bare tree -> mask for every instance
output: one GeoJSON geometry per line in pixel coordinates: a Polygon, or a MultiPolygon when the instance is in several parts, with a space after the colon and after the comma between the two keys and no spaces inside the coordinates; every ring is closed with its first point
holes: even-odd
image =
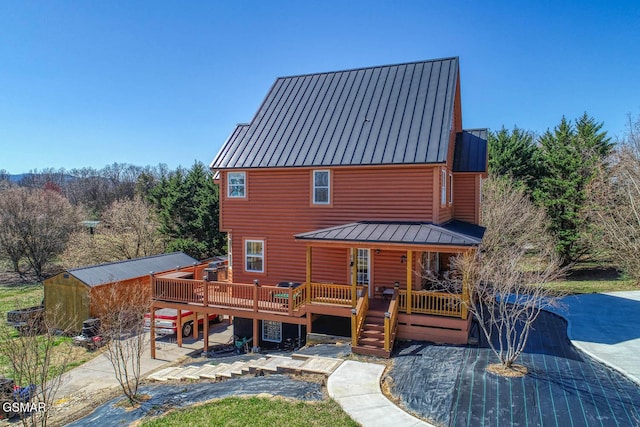
{"type": "Polygon", "coordinates": [[[546,217],[544,211],[533,205],[524,190],[516,188],[512,182],[506,179],[488,179],[483,187],[483,219],[486,230],[482,244],[476,252],[469,252],[453,260],[452,264],[454,272],[452,283],[459,290],[465,285],[472,296],[467,308],[476,319],[485,338],[500,362],[498,366],[506,373],[513,372],[516,367],[515,363],[525,347],[532,326],[541,311],[556,302],[556,294],[545,284],[558,277],[560,263],[554,249],[554,239],[546,233],[546,217]]]}
{"type": "Polygon", "coordinates": [[[16,336],[16,330],[4,322],[0,322],[0,356],[8,365],[7,370],[2,374],[6,377],[13,378],[15,385],[21,387],[13,396],[18,407],[17,413],[24,425],[37,426],[35,425],[47,426],[50,410],[53,406],[55,395],[61,383],[62,375],[72,361],[73,354],[70,340],[64,337],[47,323],[46,319],[35,318],[16,336]]]}
{"type": "Polygon", "coordinates": [[[114,202],[104,214],[102,223],[99,231],[102,237],[100,245],[107,257],[118,259],[129,259],[163,253],[165,248],[162,237],[159,232],[159,223],[153,209],[138,196],[131,200],[123,200],[114,202]]]}
{"type": "Polygon", "coordinates": [[[1,223],[0,234],[7,233],[9,237],[2,240],[5,253],[8,253],[5,242],[12,242],[22,247],[23,255],[36,275],[41,279],[45,267],[53,258],[62,253],[66,246],[70,234],[78,225],[78,219],[75,210],[65,198],[55,191],[43,190],[33,190],[25,188],[12,188],[0,193],[0,219],[1,223]]]}
{"type": "MultiPolygon", "coordinates": [[[[640,283],[640,139],[633,140],[633,136],[638,134],[629,133],[628,144],[621,146],[619,150],[613,154],[608,165],[602,165],[599,173],[589,189],[590,202],[588,214],[595,227],[594,232],[594,243],[604,250],[614,263],[622,268],[629,277],[640,283]]],[[[640,129],[640,118],[636,124],[640,129]]]]}
{"type": "Polygon", "coordinates": [[[114,370],[115,376],[123,392],[131,404],[139,401],[140,397],[138,393],[141,377],[141,361],[149,341],[148,336],[144,331],[144,314],[150,311],[151,301],[149,286],[134,286],[130,285],[122,286],[115,284],[108,289],[106,296],[102,296],[104,302],[101,311],[101,331],[106,341],[106,354],[114,370]]]}

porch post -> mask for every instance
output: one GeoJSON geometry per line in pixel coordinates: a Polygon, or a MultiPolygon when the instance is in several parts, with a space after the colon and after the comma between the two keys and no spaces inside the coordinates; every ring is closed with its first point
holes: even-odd
{"type": "Polygon", "coordinates": [[[156,354],[155,331],[155,311],[156,309],[154,305],[151,306],[150,315],[150,342],[151,358],[154,359],[156,358],[156,354]]]}
{"type": "Polygon", "coordinates": [[[406,272],[407,276],[407,302],[406,313],[411,315],[412,301],[412,279],[413,251],[407,249],[407,261],[406,259],[407,268],[406,272]]]}
{"type": "Polygon", "coordinates": [[[357,262],[356,255],[357,253],[356,248],[351,248],[350,253],[351,251],[351,259],[350,263],[351,271],[352,293],[352,308],[355,308],[357,304],[357,292],[356,288],[357,282],[357,262]]]}
{"type": "Polygon", "coordinates": [[[306,281],[307,283],[306,302],[310,304],[311,298],[311,291],[312,269],[312,247],[307,245],[306,250],[306,281]]]}
{"type": "Polygon", "coordinates": [[[203,352],[205,356],[208,351],[209,343],[209,323],[208,312],[205,312],[204,315],[205,317],[203,321],[203,335],[204,347],[203,352]]]}

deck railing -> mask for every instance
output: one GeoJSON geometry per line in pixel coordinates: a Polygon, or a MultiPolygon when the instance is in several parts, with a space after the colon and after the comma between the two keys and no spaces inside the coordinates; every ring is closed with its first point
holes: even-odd
{"type": "Polygon", "coordinates": [[[352,315],[351,319],[352,329],[352,346],[356,347],[358,343],[358,339],[363,328],[367,313],[368,312],[369,302],[368,294],[364,293],[358,300],[356,307],[352,309],[352,315]]]}
{"type": "MultiPolygon", "coordinates": [[[[411,295],[410,313],[437,315],[455,317],[462,317],[462,309],[461,296],[444,292],[418,291],[413,291],[411,295]]],[[[402,289],[399,293],[399,310],[402,312],[407,312],[407,291],[402,289]]]]}
{"type": "MultiPolygon", "coordinates": [[[[340,305],[346,305],[350,306],[352,303],[352,287],[348,285],[318,283],[310,283],[310,302],[326,303],[340,305]]],[[[360,285],[357,289],[363,289],[360,285]]]]}
{"type": "Polygon", "coordinates": [[[390,302],[388,311],[385,313],[384,326],[384,351],[391,351],[393,344],[395,340],[395,336],[397,328],[399,307],[398,300],[399,294],[399,290],[396,288],[390,302]]]}

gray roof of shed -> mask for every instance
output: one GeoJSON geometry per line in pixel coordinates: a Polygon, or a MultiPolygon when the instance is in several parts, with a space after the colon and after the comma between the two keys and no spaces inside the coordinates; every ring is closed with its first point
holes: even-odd
{"type": "Polygon", "coordinates": [[[283,167],[442,163],[446,161],[450,131],[453,125],[453,112],[459,67],[458,57],[324,73],[277,78],[251,123],[237,126],[211,164],[212,169],[283,167]]]}
{"type": "Polygon", "coordinates": [[[456,139],[454,155],[453,168],[453,172],[487,172],[487,137],[488,129],[473,129],[471,130],[464,130],[456,135],[456,139]]]}
{"type": "Polygon", "coordinates": [[[295,239],[308,240],[339,241],[373,243],[388,243],[410,245],[476,246],[480,244],[485,228],[461,221],[452,221],[446,224],[440,225],[418,222],[396,222],[362,221],[329,228],[312,231],[295,235],[295,239]]]}
{"type": "Polygon", "coordinates": [[[114,282],[131,279],[148,275],[151,272],[161,272],[175,269],[177,266],[182,267],[193,265],[197,260],[181,252],[176,252],[168,254],[164,254],[122,261],[78,268],[68,270],[66,271],[87,285],[92,287],[114,282]]]}

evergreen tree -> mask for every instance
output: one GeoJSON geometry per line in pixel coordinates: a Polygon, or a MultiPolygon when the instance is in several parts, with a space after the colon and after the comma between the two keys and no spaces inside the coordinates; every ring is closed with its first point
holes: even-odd
{"type": "Polygon", "coordinates": [[[488,142],[488,149],[489,155],[488,163],[489,171],[492,175],[501,176],[509,176],[516,182],[523,183],[529,187],[537,176],[534,158],[537,150],[532,133],[515,127],[511,132],[503,127],[500,131],[489,133],[488,142]]]}
{"type": "Polygon", "coordinates": [[[575,127],[564,117],[552,132],[548,130],[539,140],[540,146],[537,158],[541,176],[537,182],[534,197],[538,203],[546,208],[550,223],[549,230],[556,238],[556,250],[564,264],[570,264],[588,251],[581,238],[587,227],[583,213],[586,200],[586,188],[594,177],[597,166],[611,151],[610,139],[606,136],[606,132],[601,132],[602,123],[597,123],[585,113],[576,123],[575,127]]]}
{"type": "Polygon", "coordinates": [[[188,172],[181,168],[167,177],[163,177],[157,186],[150,191],[150,199],[157,208],[161,225],[161,233],[170,239],[167,248],[171,251],[183,251],[196,258],[205,258],[224,252],[225,237],[219,231],[219,206],[218,187],[214,184],[211,172],[201,162],[196,162],[188,172]]]}

